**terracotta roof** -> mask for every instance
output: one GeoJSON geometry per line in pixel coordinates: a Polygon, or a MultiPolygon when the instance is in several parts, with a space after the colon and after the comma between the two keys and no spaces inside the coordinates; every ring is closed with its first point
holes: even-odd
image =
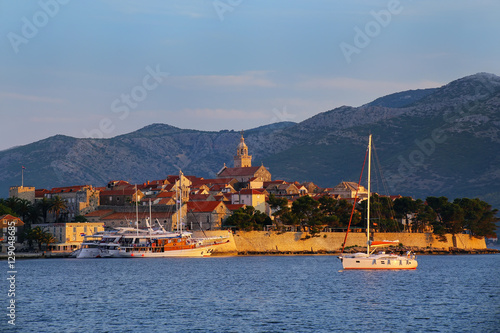
{"type": "Polygon", "coordinates": [[[174,188],[175,184],[167,184],[164,189],[164,191],[169,192],[174,188]]]}
{"type": "Polygon", "coordinates": [[[225,169],[219,174],[224,177],[230,176],[228,177],[245,176],[252,176],[263,166],[257,166],[253,167],[248,167],[228,168],[225,169]]]}
{"type": "Polygon", "coordinates": [[[4,227],[8,226],[8,222],[12,221],[16,221],[15,222],[14,226],[23,226],[24,224],[24,223],[20,218],[13,216],[9,214],[4,214],[6,215],[0,216],[0,220],[2,225],[2,227],[4,227]]]}
{"type": "Polygon", "coordinates": [[[226,204],[226,207],[231,211],[235,211],[241,208],[243,208],[247,206],[244,204],[226,204]]]}
{"type": "Polygon", "coordinates": [[[97,210],[89,213],[84,216],[88,217],[102,217],[113,213],[114,211],[115,210],[108,209],[105,209],[101,210],[97,210]]]}
{"type": "Polygon", "coordinates": [[[194,187],[198,187],[202,185],[206,185],[225,184],[230,184],[231,181],[233,181],[233,178],[219,178],[215,179],[201,179],[194,181],[193,180],[192,186],[194,187]]]}
{"type": "Polygon", "coordinates": [[[276,181],[271,181],[265,182],[263,183],[263,187],[266,188],[272,185],[287,184],[289,184],[286,181],[282,180],[274,180],[276,181]]]}
{"type": "Polygon", "coordinates": [[[35,197],[38,198],[42,197],[46,194],[51,192],[50,191],[46,189],[35,189],[35,197]]]}
{"type": "Polygon", "coordinates": [[[81,185],[79,186],[75,186],[61,187],[53,188],[49,191],[47,193],[55,194],[56,193],[65,193],[76,192],[82,190],[82,188],[87,187],[92,187],[88,185],[81,185]]]}
{"type": "Polygon", "coordinates": [[[159,205],[172,205],[170,204],[175,203],[175,199],[166,197],[167,198],[163,198],[159,200],[156,204],[159,205]]]}
{"type": "MultiPolygon", "coordinates": [[[[255,189],[243,189],[238,193],[248,195],[250,194],[253,195],[260,195],[264,194],[264,193],[255,189]]],[[[234,193],[232,194],[237,194],[238,192],[234,193]]]]}
{"type": "Polygon", "coordinates": [[[203,201],[191,202],[191,201],[187,203],[187,209],[188,211],[197,212],[213,212],[220,205],[224,205],[224,203],[220,201],[203,201]]]}
{"type": "Polygon", "coordinates": [[[163,191],[165,192],[161,192],[155,197],[158,198],[171,198],[176,196],[176,193],[174,192],[169,192],[163,191]]]}

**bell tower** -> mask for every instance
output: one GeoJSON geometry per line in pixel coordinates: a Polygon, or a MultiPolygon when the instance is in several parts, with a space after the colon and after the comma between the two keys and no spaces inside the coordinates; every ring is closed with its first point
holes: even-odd
{"type": "Polygon", "coordinates": [[[241,135],[240,142],[238,145],[237,149],[237,153],[234,157],[234,166],[235,168],[244,167],[251,167],[251,162],[252,156],[248,154],[248,148],[244,141],[243,132],[242,130],[241,135]]]}

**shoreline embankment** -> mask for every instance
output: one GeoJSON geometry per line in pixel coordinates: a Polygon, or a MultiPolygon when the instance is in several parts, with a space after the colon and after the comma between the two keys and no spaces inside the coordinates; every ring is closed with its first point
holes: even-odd
{"type": "MultiPolygon", "coordinates": [[[[336,232],[323,232],[314,237],[305,232],[287,232],[281,233],[273,231],[238,231],[230,235],[230,242],[220,247],[216,253],[220,255],[290,255],[313,254],[329,254],[333,255],[340,254],[346,233],[336,232]]],[[[398,240],[400,245],[390,249],[396,252],[406,251],[410,250],[418,254],[471,254],[500,253],[495,249],[488,249],[484,237],[479,238],[464,234],[451,235],[447,234],[441,238],[431,233],[373,233],[373,241],[387,240],[391,241],[398,240]]],[[[345,252],[361,252],[366,251],[366,234],[353,232],[347,238],[345,252]]],[[[196,232],[192,236],[197,237],[207,236],[212,237],[227,235],[226,231],[205,231],[204,234],[196,232]]]]}
{"type": "MultiPolygon", "coordinates": [[[[214,254],[218,256],[237,255],[334,255],[340,254],[346,233],[336,232],[323,232],[313,237],[306,232],[248,231],[238,231],[229,234],[229,242],[220,246],[214,254]]],[[[386,251],[402,252],[411,251],[421,255],[446,254],[479,254],[500,253],[497,249],[487,248],[484,237],[479,238],[464,234],[451,235],[447,234],[441,238],[431,233],[373,233],[373,241],[381,241],[385,240],[392,241],[399,240],[399,246],[386,249],[386,251]]],[[[351,232],[347,239],[344,252],[350,253],[366,251],[366,233],[351,232]]],[[[24,253],[16,253],[16,259],[51,258],[63,258],[68,257],[69,253],[48,252],[24,253]]],[[[193,237],[228,237],[228,231],[193,231],[193,237]]],[[[7,259],[7,254],[0,254],[0,260],[7,259]]]]}

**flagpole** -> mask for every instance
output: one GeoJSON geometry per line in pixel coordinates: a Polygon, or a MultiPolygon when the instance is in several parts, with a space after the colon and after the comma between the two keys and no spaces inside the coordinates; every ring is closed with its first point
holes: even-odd
{"type": "Polygon", "coordinates": [[[23,186],[24,184],[24,169],[25,169],[23,165],[22,168],[22,183],[21,188],[25,187],[23,186]]]}

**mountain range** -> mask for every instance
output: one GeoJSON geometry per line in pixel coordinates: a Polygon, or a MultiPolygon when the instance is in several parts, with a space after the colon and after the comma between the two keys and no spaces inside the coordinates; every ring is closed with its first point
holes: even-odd
{"type": "MultiPolygon", "coordinates": [[[[343,181],[357,181],[361,170],[369,134],[373,135],[375,151],[373,163],[380,171],[374,181],[374,191],[381,193],[408,195],[418,198],[429,196],[466,197],[478,197],[500,209],[500,77],[492,74],[478,73],[451,82],[439,88],[404,91],[385,96],[360,107],[344,106],[320,113],[300,123],[286,122],[272,124],[244,131],[245,141],[253,158],[253,165],[266,165],[274,178],[292,181],[311,181],[322,187],[332,187],[343,181]]],[[[182,129],[164,124],[152,124],[134,132],[107,139],[84,139],[58,135],[34,143],[0,151],[0,196],[7,196],[9,186],[20,185],[20,165],[26,166],[25,184],[42,188],[88,184],[102,186],[111,180],[123,179],[133,183],[165,178],[168,174],[177,174],[180,168],[185,174],[213,178],[225,163],[230,167],[241,133],[227,129],[217,132],[182,129]]]]}

